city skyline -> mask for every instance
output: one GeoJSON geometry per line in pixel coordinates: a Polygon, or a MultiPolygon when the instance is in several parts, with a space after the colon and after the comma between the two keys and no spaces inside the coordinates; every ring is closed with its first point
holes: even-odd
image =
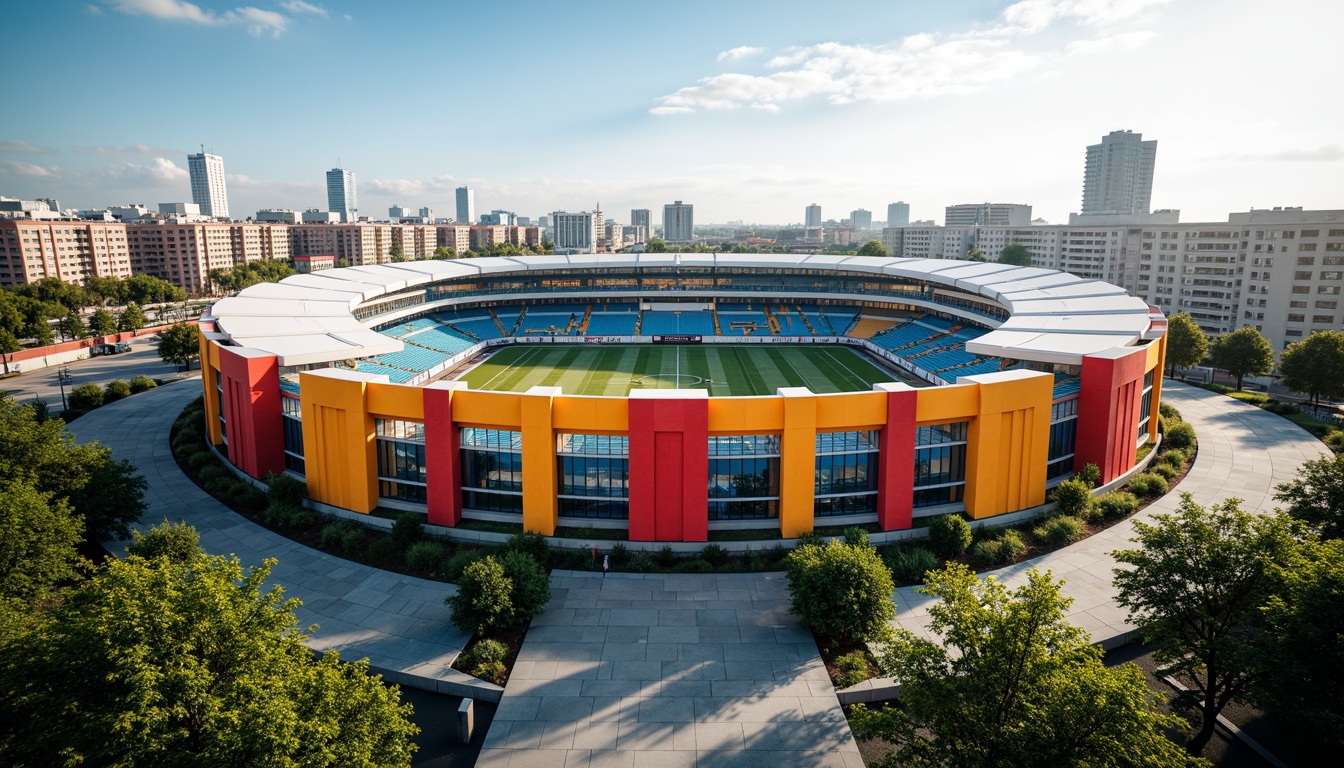
{"type": "MultiPolygon", "coordinates": [[[[602,198],[611,210],[656,209],[676,198],[695,202],[703,222],[793,223],[811,201],[838,212],[908,201],[912,220],[937,219],[945,206],[987,199],[1026,203],[1048,221],[1061,222],[1080,208],[1084,148],[1112,131],[1129,129],[1162,142],[1151,207],[1182,209],[1182,220],[1219,220],[1227,211],[1286,205],[1332,209],[1344,158],[1337,131],[1344,107],[1321,94],[1311,73],[1339,72],[1344,59],[1327,34],[1344,15],[1338,5],[1302,0],[1283,6],[1187,1],[918,4],[846,3],[798,27],[793,21],[808,5],[786,1],[767,19],[744,9],[715,7],[716,25],[697,24],[697,2],[665,31],[689,42],[661,52],[657,64],[613,67],[606,39],[575,23],[568,33],[593,36],[591,50],[558,58],[545,43],[555,31],[537,13],[522,15],[507,57],[491,56],[492,37],[473,36],[444,54],[430,37],[447,8],[415,3],[374,9],[352,3],[273,3],[240,9],[214,2],[114,0],[89,4],[27,4],[7,9],[14,27],[36,29],[0,51],[0,60],[14,68],[39,59],[51,83],[74,80],[93,68],[154,77],[164,61],[175,61],[173,99],[139,99],[134,79],[82,90],[76,100],[63,88],[8,84],[0,88],[26,106],[0,114],[0,195],[55,198],[69,208],[191,200],[186,159],[203,142],[226,161],[231,213],[241,219],[263,208],[322,208],[326,192],[316,174],[338,163],[358,173],[366,211],[384,210],[393,203],[453,211],[455,187],[472,186],[482,208],[537,213],[587,207],[602,198]],[[514,119],[476,120],[444,103],[407,120],[388,120],[382,108],[328,124],[313,120],[311,92],[258,86],[270,75],[301,72],[311,57],[342,49],[342,90],[375,105],[401,85],[387,81],[383,42],[397,50],[396,72],[415,72],[427,82],[538,82],[597,70],[609,97],[596,109],[577,111],[543,87],[523,88],[529,106],[514,119]],[[1069,108],[1031,119],[1040,96],[1097,92],[1085,108],[1069,108]],[[1267,89],[1292,111],[1248,108],[1267,89]],[[800,146],[841,148],[821,165],[800,146]],[[648,147],[684,147],[675,163],[648,147]],[[218,104],[242,99],[246,111],[218,110],[218,104]],[[1248,117],[1227,118],[1242,102],[1248,117]],[[1228,40],[1247,41],[1231,57],[1228,40]]],[[[595,2],[590,13],[619,8],[635,23],[656,11],[595,2]]],[[[454,9],[453,26],[468,27],[486,8],[454,9]]]]}

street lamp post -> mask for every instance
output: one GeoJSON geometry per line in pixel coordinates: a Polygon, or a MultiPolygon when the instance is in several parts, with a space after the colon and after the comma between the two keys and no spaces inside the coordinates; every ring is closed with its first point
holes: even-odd
{"type": "Polygon", "coordinates": [[[72,380],[72,376],[69,367],[58,369],[57,373],[61,391],[63,411],[68,410],[65,391],[65,384],[72,380]]]}

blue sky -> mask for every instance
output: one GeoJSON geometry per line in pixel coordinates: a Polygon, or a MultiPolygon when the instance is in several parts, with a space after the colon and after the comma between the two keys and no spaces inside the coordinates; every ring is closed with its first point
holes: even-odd
{"type": "Polygon", "coordinates": [[[450,213],[453,187],[466,182],[477,188],[477,209],[506,208],[531,216],[601,204],[617,219],[679,198],[695,204],[697,221],[794,222],[816,201],[829,219],[863,206],[882,220],[887,202],[908,201],[916,218],[940,218],[947,203],[991,201],[1032,203],[1038,216],[1058,222],[1079,206],[1084,147],[1112,129],[1132,129],[1160,141],[1153,206],[1181,208],[1184,220],[1222,220],[1229,211],[1271,205],[1344,208],[1344,105],[1331,88],[1344,72],[1344,50],[1334,38],[1344,19],[1344,4],[1327,0],[1055,0],[943,2],[685,2],[675,5],[621,2],[360,2],[121,0],[8,2],[0,62],[11,75],[0,81],[0,195],[56,197],[67,207],[189,200],[185,155],[203,143],[225,158],[232,213],[241,218],[262,207],[325,207],[323,172],[338,162],[358,175],[361,212],[382,216],[392,202],[450,213]]]}

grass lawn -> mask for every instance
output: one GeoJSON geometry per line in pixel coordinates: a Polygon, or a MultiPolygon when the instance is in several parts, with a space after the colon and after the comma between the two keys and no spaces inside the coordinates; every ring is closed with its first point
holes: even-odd
{"type": "Polygon", "coordinates": [[[805,387],[818,394],[871,390],[873,383],[899,380],[856,352],[838,345],[718,344],[695,345],[540,345],[508,346],[462,376],[473,390],[525,391],[536,385],[560,386],[566,394],[624,396],[634,389],[707,389],[711,396],[773,395],[778,387],[805,387]]]}

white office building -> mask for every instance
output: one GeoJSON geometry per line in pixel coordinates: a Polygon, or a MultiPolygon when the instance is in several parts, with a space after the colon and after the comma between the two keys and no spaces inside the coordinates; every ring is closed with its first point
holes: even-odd
{"type": "Polygon", "coordinates": [[[1002,204],[984,203],[980,204],[962,204],[945,207],[945,227],[967,226],[1030,226],[1032,218],[1032,206],[1023,204],[1002,204]]]}
{"type": "Polygon", "coordinates": [[[187,156],[193,202],[198,205],[203,215],[219,219],[229,219],[225,173],[222,157],[203,152],[187,156]]]}
{"type": "Polygon", "coordinates": [[[456,187],[456,213],[455,222],[461,224],[472,224],[475,222],[474,191],[466,186],[456,187]]]}
{"type": "Polygon", "coordinates": [[[806,207],[804,228],[818,228],[822,227],[822,210],[820,205],[814,203],[806,207]]]}
{"type": "Polygon", "coordinates": [[[663,215],[663,233],[665,242],[672,244],[692,244],[694,240],[693,205],[678,200],[671,204],[665,205],[663,215]]]}
{"type": "Polygon", "coordinates": [[[342,221],[346,223],[352,223],[357,220],[358,212],[355,172],[339,168],[333,168],[326,173],[326,177],[328,201],[328,210],[332,213],[340,215],[342,221]]]}
{"type": "Polygon", "coordinates": [[[857,209],[852,211],[850,216],[851,226],[856,230],[872,230],[872,216],[871,212],[865,209],[857,209]]]}
{"type": "Polygon", "coordinates": [[[573,212],[556,211],[552,213],[550,218],[554,229],[553,241],[556,253],[561,254],[584,253],[595,253],[599,237],[599,228],[601,224],[601,213],[596,211],[573,212]]]}
{"type": "Polygon", "coordinates": [[[1086,147],[1082,214],[1127,215],[1145,214],[1149,212],[1154,174],[1157,140],[1143,141],[1141,134],[1126,130],[1113,132],[1102,138],[1101,143],[1086,147]]]}
{"type": "Polygon", "coordinates": [[[903,202],[898,202],[887,205],[887,227],[896,227],[905,226],[910,223],[909,214],[909,205],[903,202]]]}
{"type": "Polygon", "coordinates": [[[630,225],[634,227],[643,227],[645,230],[645,241],[652,235],[653,229],[651,210],[647,209],[632,209],[630,212],[630,225]]]}

